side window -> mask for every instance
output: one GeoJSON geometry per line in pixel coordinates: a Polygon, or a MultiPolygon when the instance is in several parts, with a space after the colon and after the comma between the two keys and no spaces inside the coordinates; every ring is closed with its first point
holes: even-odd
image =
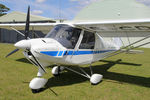
{"type": "Polygon", "coordinates": [[[71,37],[70,36],[70,41],[72,45],[72,48],[70,49],[74,49],[74,48],[79,38],[81,31],[81,29],[79,29],[75,28],[71,37]]]}
{"type": "Polygon", "coordinates": [[[85,30],[82,41],[79,47],[79,49],[94,49],[95,41],[95,37],[94,33],[93,33],[86,31],[85,30]]]}

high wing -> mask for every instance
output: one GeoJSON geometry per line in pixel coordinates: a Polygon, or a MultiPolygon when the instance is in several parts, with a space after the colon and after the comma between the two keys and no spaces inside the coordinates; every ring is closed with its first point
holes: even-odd
{"type": "MultiPolygon", "coordinates": [[[[131,31],[129,32],[134,31],[150,31],[150,19],[145,19],[141,20],[122,20],[106,21],[87,21],[81,22],[83,21],[79,22],[69,22],[70,25],[70,23],[72,24],[79,27],[90,29],[97,32],[116,32],[116,31],[118,32],[131,31]]],[[[54,26],[58,24],[60,24],[60,23],[30,23],[30,28],[34,28],[34,30],[46,30],[53,27],[54,26]]],[[[18,30],[20,30],[24,29],[25,25],[25,23],[0,23],[0,28],[5,28],[10,29],[10,27],[12,27],[18,30]]],[[[65,24],[66,23],[62,23],[61,24],[65,24]]]]}
{"type": "Polygon", "coordinates": [[[150,19],[145,19],[141,20],[118,20],[114,21],[116,20],[112,21],[93,21],[89,22],[91,21],[87,22],[75,22],[74,25],[81,27],[87,28],[97,32],[125,32],[126,30],[126,32],[130,31],[128,32],[135,31],[150,31],[150,19]]]}
{"type": "MultiPolygon", "coordinates": [[[[118,37],[124,39],[122,42],[125,40],[131,43],[128,44],[130,44],[134,43],[132,42],[139,43],[135,41],[143,42],[145,39],[147,43],[148,42],[150,41],[149,37],[150,35],[150,19],[141,19],[139,20],[121,20],[105,21],[95,21],[79,22],[74,22],[74,24],[75,26],[90,30],[94,32],[97,32],[100,36],[105,37],[108,39],[109,38],[118,37]],[[129,41],[129,37],[133,39],[134,38],[136,38],[136,40],[131,42],[129,41]],[[138,41],[141,40],[143,41],[138,41]]],[[[125,43],[127,44],[129,43],[125,43]]]]}
{"type": "MultiPolygon", "coordinates": [[[[30,30],[34,30],[32,29],[37,30],[46,30],[51,29],[56,25],[58,24],[56,23],[30,23],[30,30]]],[[[0,28],[11,29],[11,28],[15,28],[17,30],[24,30],[25,28],[25,23],[2,23],[1,25],[0,23],[0,28]]]]}

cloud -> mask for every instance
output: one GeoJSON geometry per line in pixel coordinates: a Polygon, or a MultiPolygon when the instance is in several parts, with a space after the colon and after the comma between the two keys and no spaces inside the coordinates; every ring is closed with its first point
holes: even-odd
{"type": "Polygon", "coordinates": [[[36,0],[37,3],[42,3],[46,1],[47,0],[36,0]]]}
{"type": "Polygon", "coordinates": [[[97,1],[99,0],[69,0],[72,2],[78,2],[78,4],[86,6],[87,5],[93,2],[97,1]]]}
{"type": "Polygon", "coordinates": [[[43,11],[41,10],[33,10],[31,13],[34,15],[39,15],[43,14],[43,11]]]}

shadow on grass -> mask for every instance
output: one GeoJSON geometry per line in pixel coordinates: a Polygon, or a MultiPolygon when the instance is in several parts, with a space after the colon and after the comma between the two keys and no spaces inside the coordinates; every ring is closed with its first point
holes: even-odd
{"type": "MultiPolygon", "coordinates": [[[[103,75],[104,76],[104,80],[102,81],[117,83],[122,84],[126,83],[133,84],[145,87],[150,87],[150,78],[143,77],[139,76],[135,76],[131,75],[123,74],[112,72],[107,71],[108,69],[112,67],[116,64],[121,64],[137,66],[141,66],[141,64],[136,64],[123,62],[119,62],[122,60],[120,59],[116,61],[112,61],[102,60],[102,62],[107,62],[107,64],[93,66],[93,69],[94,73],[99,73],[103,75]]],[[[47,84],[46,83],[46,88],[41,91],[44,91],[46,89],[53,87],[62,86],[66,86],[74,84],[83,83],[81,82],[89,81],[88,79],[78,75],[69,71],[67,72],[65,72],[61,74],[61,75],[57,77],[53,77],[49,78],[47,84]]],[[[83,68],[86,72],[90,73],[89,69],[90,68],[87,67],[83,68]]],[[[73,68],[75,67],[70,67],[73,68]]]]}
{"type": "Polygon", "coordinates": [[[21,62],[31,64],[33,63],[31,63],[25,58],[22,58],[15,60],[21,62]]]}
{"type": "MultiPolygon", "coordinates": [[[[107,70],[117,64],[129,65],[134,66],[140,66],[143,64],[136,64],[132,63],[122,62],[120,58],[119,60],[115,61],[103,60],[100,61],[102,62],[106,62],[106,64],[101,65],[97,65],[93,66],[93,69],[94,73],[98,73],[102,74],[104,78],[103,77],[103,82],[110,82],[122,84],[126,83],[133,84],[145,87],[149,87],[150,89],[150,78],[143,77],[139,75],[139,76],[130,75],[124,74],[114,72],[110,72],[107,70]]],[[[41,92],[47,89],[50,89],[51,87],[66,86],[74,84],[83,83],[81,82],[89,81],[88,79],[78,75],[72,72],[68,71],[65,72],[61,74],[61,75],[57,77],[53,77],[49,78],[47,84],[46,83],[46,88],[42,89],[43,90],[39,92],[41,92]]],[[[82,67],[86,72],[90,73],[89,67],[82,67]]],[[[31,63],[27,61],[29,60],[26,60],[22,58],[23,59],[16,60],[19,61],[27,63],[31,63]]],[[[80,71],[75,67],[69,67],[71,68],[80,71]]]]}

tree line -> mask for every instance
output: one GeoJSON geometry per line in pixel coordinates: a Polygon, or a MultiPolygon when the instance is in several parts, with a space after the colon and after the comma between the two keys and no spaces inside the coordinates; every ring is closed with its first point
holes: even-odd
{"type": "Polygon", "coordinates": [[[0,4],[0,16],[2,16],[6,14],[7,14],[7,12],[11,9],[2,4],[0,4]]]}

